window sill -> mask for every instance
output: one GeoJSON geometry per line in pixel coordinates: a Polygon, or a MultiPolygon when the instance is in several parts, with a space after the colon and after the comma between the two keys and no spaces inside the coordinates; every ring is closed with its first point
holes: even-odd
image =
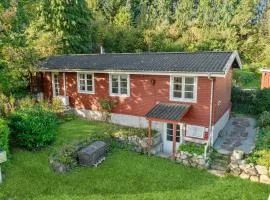
{"type": "Polygon", "coordinates": [[[115,97],[130,97],[130,95],[125,94],[127,95],[121,94],[110,94],[110,96],[115,97]]]}
{"type": "Polygon", "coordinates": [[[185,102],[192,103],[197,103],[197,100],[195,99],[184,99],[174,98],[170,98],[170,101],[185,102]]]}
{"type": "Polygon", "coordinates": [[[78,91],[78,92],[78,93],[83,94],[95,94],[94,90],[93,92],[78,91]]]}

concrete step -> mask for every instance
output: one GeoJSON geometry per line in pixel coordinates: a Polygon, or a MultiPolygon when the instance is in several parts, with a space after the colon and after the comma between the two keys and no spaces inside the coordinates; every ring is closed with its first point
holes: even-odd
{"type": "Polygon", "coordinates": [[[218,170],[226,172],[228,168],[228,165],[221,165],[216,163],[212,163],[210,168],[216,170],[218,170]]]}

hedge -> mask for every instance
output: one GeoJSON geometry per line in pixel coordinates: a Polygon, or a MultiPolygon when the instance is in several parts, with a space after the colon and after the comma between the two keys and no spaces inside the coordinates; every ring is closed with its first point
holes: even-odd
{"type": "Polygon", "coordinates": [[[9,137],[10,131],[8,126],[5,120],[1,119],[0,120],[0,149],[5,150],[7,153],[9,150],[9,137]]]}
{"type": "Polygon", "coordinates": [[[270,111],[270,89],[262,89],[264,90],[253,89],[247,90],[249,89],[242,89],[238,87],[233,87],[232,90],[232,111],[237,112],[245,114],[257,115],[263,112],[264,111],[270,111]]]}

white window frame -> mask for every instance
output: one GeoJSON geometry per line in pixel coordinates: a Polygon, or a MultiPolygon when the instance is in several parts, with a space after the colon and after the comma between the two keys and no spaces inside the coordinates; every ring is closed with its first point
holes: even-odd
{"type": "Polygon", "coordinates": [[[206,130],[205,131],[205,127],[202,126],[192,125],[187,124],[186,127],[186,131],[185,129],[186,134],[185,135],[186,137],[193,138],[204,139],[204,135],[206,130]],[[190,134],[189,136],[189,131],[200,131],[201,133],[201,135],[200,136],[196,135],[197,133],[193,135],[190,134]]]}
{"type": "Polygon", "coordinates": [[[197,89],[198,77],[195,76],[170,76],[170,101],[176,101],[187,102],[196,103],[197,101],[197,89]],[[184,98],[185,90],[185,78],[194,78],[194,86],[193,95],[193,99],[188,98],[184,98]],[[180,98],[174,97],[174,93],[173,89],[174,83],[174,79],[175,77],[178,78],[176,77],[182,78],[182,92],[181,90],[182,94],[182,98],[180,98]]]}
{"type": "Polygon", "coordinates": [[[129,97],[130,95],[130,75],[128,74],[116,74],[113,73],[109,74],[109,95],[112,96],[116,96],[129,97]],[[121,89],[120,78],[121,75],[126,75],[127,77],[127,94],[122,94],[120,93],[121,89]],[[118,76],[118,93],[113,93],[112,90],[112,76],[118,76]]]}
{"type": "Polygon", "coordinates": [[[93,94],[95,93],[95,78],[94,73],[78,72],[77,73],[77,87],[78,93],[93,94]],[[87,75],[91,75],[92,77],[92,91],[88,91],[87,88],[87,75]],[[80,74],[84,74],[85,78],[84,80],[85,82],[85,90],[80,90],[80,74]]]}
{"type": "Polygon", "coordinates": [[[52,80],[52,89],[53,97],[60,96],[61,91],[60,80],[60,74],[57,72],[53,72],[52,74],[51,72],[52,80]],[[55,83],[55,79],[54,75],[57,75],[58,79],[57,82],[58,88],[54,87],[56,86],[55,83]],[[57,89],[59,94],[57,96],[56,92],[56,88],[57,89]]]}

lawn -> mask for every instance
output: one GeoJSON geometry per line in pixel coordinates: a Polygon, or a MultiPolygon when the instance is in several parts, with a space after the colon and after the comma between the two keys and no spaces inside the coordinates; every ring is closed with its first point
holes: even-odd
{"type": "Polygon", "coordinates": [[[113,150],[102,164],[96,168],[79,167],[67,174],[63,175],[58,175],[52,172],[48,166],[48,157],[54,148],[58,148],[61,144],[96,133],[101,134],[110,125],[105,123],[93,122],[77,119],[60,125],[58,132],[58,138],[54,146],[38,152],[29,152],[17,149],[13,151],[11,161],[4,168],[6,178],[3,185],[0,186],[0,198],[5,199],[11,197],[15,200],[23,199],[48,200],[54,200],[109,199],[214,199],[247,199],[266,200],[270,192],[270,186],[261,184],[254,183],[233,177],[219,178],[212,175],[205,171],[184,167],[169,160],[155,157],[150,157],[122,150],[113,150]]]}

